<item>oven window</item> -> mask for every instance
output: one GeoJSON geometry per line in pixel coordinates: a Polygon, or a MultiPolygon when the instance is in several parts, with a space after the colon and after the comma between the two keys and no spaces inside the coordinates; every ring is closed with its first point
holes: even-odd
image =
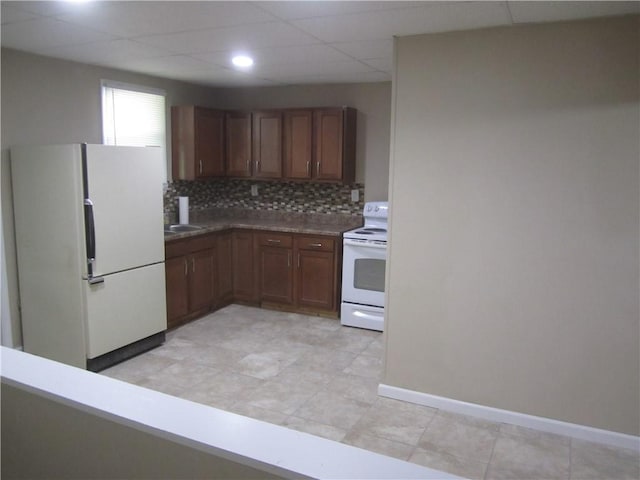
{"type": "Polygon", "coordinates": [[[358,289],[373,291],[384,292],[385,276],[385,260],[366,258],[355,259],[354,274],[354,287],[358,289]]]}

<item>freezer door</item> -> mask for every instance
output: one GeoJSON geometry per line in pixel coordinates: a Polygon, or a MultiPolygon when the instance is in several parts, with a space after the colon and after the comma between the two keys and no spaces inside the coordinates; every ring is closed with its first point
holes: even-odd
{"type": "Polygon", "coordinates": [[[94,358],[159,332],[166,330],[166,310],[164,262],[107,276],[102,283],[92,285],[85,281],[87,304],[87,358],[94,358]]]}
{"type": "Polygon", "coordinates": [[[93,276],[101,276],[164,261],[163,210],[163,182],[164,160],[160,148],[124,147],[100,145],[87,145],[86,151],[85,194],[93,205],[93,214],[95,237],[95,262],[93,266],[93,276]]]}

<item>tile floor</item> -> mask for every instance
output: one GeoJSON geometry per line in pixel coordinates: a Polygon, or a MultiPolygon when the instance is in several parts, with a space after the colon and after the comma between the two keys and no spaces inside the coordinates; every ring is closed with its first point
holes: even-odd
{"type": "Polygon", "coordinates": [[[383,346],[381,333],[339,326],[339,321],[317,317],[278,312],[236,305],[231,305],[206,317],[169,332],[165,345],[106,370],[103,374],[176,396],[352,445],[469,478],[480,479],[640,479],[640,462],[638,452],[595,444],[506,424],[495,423],[377,396],[377,387],[382,367],[383,346]]]}

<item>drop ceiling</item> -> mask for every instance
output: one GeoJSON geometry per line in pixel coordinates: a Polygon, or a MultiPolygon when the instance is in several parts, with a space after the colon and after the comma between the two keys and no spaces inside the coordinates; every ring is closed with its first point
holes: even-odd
{"type": "Polygon", "coordinates": [[[224,87],[391,81],[393,37],[417,34],[639,13],[640,2],[509,2],[345,1],[220,2],[212,1],[94,1],[80,2],[58,1],[1,1],[1,46],[46,56],[142,73],[199,84],[224,87]],[[251,70],[240,71],[231,65],[231,56],[237,52],[249,53],[256,60],[251,70]]]}

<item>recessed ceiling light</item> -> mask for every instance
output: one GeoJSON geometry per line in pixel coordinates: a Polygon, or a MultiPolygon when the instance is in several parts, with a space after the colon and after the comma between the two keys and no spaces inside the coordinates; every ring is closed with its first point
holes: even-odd
{"type": "Polygon", "coordinates": [[[232,58],[232,62],[235,66],[245,68],[250,67],[252,66],[254,62],[252,58],[246,55],[237,55],[232,58]]]}

